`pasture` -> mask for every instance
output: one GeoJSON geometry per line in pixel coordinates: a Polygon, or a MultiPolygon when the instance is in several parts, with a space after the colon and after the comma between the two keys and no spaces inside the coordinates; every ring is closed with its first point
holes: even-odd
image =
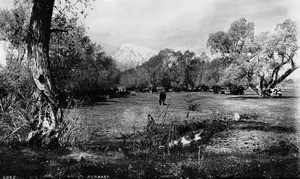
{"type": "Polygon", "coordinates": [[[275,98],[263,99],[256,96],[253,92],[249,90],[245,94],[240,96],[236,95],[225,95],[201,92],[168,92],[166,101],[168,105],[160,106],[159,103],[158,93],[137,93],[137,95],[124,98],[117,98],[108,100],[108,102],[100,102],[93,105],[80,108],[76,110],[76,115],[80,116],[98,130],[103,129],[111,135],[114,136],[120,133],[132,132],[133,127],[140,131],[145,124],[146,126],[148,114],[151,114],[157,122],[163,122],[167,123],[173,120],[188,120],[194,118],[200,118],[209,114],[218,113],[229,116],[233,116],[235,112],[246,115],[252,114],[261,116],[255,121],[266,122],[274,125],[295,126],[299,115],[297,115],[298,109],[298,95],[293,91],[283,91],[284,97],[282,98],[275,98]]]}
{"type": "MultiPolygon", "coordinates": [[[[29,175],[54,177],[61,176],[76,177],[80,175],[87,176],[99,176],[113,178],[200,178],[229,178],[233,177],[240,178],[255,178],[259,177],[270,178],[296,178],[300,176],[298,169],[299,145],[298,129],[299,115],[299,96],[293,91],[283,91],[283,98],[259,98],[250,91],[246,91],[245,95],[214,94],[210,92],[167,92],[167,105],[159,106],[158,93],[138,93],[133,96],[110,99],[106,102],[100,102],[70,110],[65,114],[69,118],[76,118],[78,124],[74,129],[74,133],[80,140],[75,148],[61,149],[50,153],[46,151],[36,151],[25,148],[16,150],[12,148],[9,152],[4,149],[0,149],[0,171],[10,175],[26,171],[29,175]],[[200,162],[197,143],[192,146],[183,146],[171,152],[149,150],[145,148],[133,146],[134,141],[139,141],[148,123],[149,113],[153,118],[156,124],[168,125],[176,122],[189,126],[204,121],[217,121],[208,124],[220,124],[226,128],[216,126],[203,151],[200,162]],[[239,116],[238,120],[233,117],[237,112],[239,116]],[[129,146],[129,149],[123,146],[129,146]]],[[[195,130],[199,131],[198,127],[190,127],[186,134],[192,134],[195,130]]]]}

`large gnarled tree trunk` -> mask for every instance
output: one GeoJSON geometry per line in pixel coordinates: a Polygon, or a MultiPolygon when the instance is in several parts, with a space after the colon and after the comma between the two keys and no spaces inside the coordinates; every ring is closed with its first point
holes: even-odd
{"type": "Polygon", "coordinates": [[[58,103],[55,97],[55,92],[53,88],[51,78],[49,66],[49,47],[51,22],[54,4],[55,0],[34,0],[33,3],[34,3],[31,15],[29,30],[28,43],[28,59],[30,63],[31,67],[32,75],[37,88],[38,100],[38,107],[39,105],[38,114],[38,119],[33,119],[36,121],[32,121],[32,132],[29,133],[28,139],[30,144],[38,146],[49,146],[58,145],[58,138],[60,133],[59,128],[63,113],[59,112],[58,103]]]}
{"type": "Polygon", "coordinates": [[[259,75],[259,84],[258,86],[250,85],[250,88],[254,90],[260,97],[268,97],[272,94],[270,94],[271,89],[275,88],[275,87],[285,79],[292,73],[297,69],[300,67],[298,66],[296,66],[293,60],[294,59],[290,59],[291,66],[287,69],[286,69],[282,75],[280,75],[278,74],[279,70],[282,66],[283,65],[280,65],[274,69],[273,70],[272,75],[270,80],[266,80],[265,77],[265,75],[259,75]]]}

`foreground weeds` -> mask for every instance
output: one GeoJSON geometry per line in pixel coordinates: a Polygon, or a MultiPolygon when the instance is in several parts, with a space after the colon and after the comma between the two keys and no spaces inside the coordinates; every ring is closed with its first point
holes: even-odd
{"type": "Polygon", "coordinates": [[[176,120],[168,123],[161,123],[150,115],[142,131],[134,131],[130,134],[127,133],[113,139],[90,144],[81,144],[76,147],[53,150],[34,150],[22,145],[15,146],[5,145],[0,148],[0,172],[1,176],[43,177],[52,178],[62,177],[77,178],[81,176],[85,178],[91,177],[122,178],[230,178],[299,178],[298,163],[299,149],[296,142],[297,138],[294,129],[271,125],[260,122],[249,122],[248,118],[233,121],[228,115],[214,114],[203,119],[176,120]],[[249,151],[242,147],[253,145],[245,137],[250,130],[250,137],[258,133],[263,133],[262,139],[257,140],[261,142],[249,151]],[[282,136],[264,135],[268,133],[272,133],[282,136]],[[173,141],[179,141],[176,146],[173,141]],[[232,150],[222,150],[227,147],[232,150]],[[243,133],[242,137],[237,135],[243,133]],[[198,139],[194,136],[198,134],[198,139]],[[228,143],[231,139],[233,143],[228,143]]]}
{"type": "MultiPolygon", "coordinates": [[[[193,100],[186,100],[185,96],[167,101],[168,105],[160,108],[147,102],[157,100],[152,96],[147,94],[147,100],[142,100],[137,97],[115,106],[115,102],[100,103],[90,108],[84,107],[72,108],[65,112],[65,121],[66,127],[60,141],[62,148],[53,150],[32,148],[17,138],[26,127],[26,126],[9,136],[0,147],[0,177],[9,176],[51,178],[77,178],[83,176],[83,178],[300,178],[298,164],[300,137],[293,122],[296,121],[291,116],[278,118],[256,111],[227,111],[217,108],[220,103],[218,103],[222,96],[217,96],[218,100],[213,102],[208,94],[203,98],[192,95],[193,100]],[[148,106],[140,108],[141,103],[148,106]],[[126,110],[122,114],[123,106],[126,110]],[[112,105],[115,110],[111,112],[112,105]],[[102,115],[107,115],[105,119],[102,115]],[[205,101],[209,99],[209,103],[205,101]],[[130,104],[132,108],[128,108],[130,104]]],[[[9,134],[14,131],[10,129],[9,134]]],[[[242,99],[237,100],[242,103],[242,99]]]]}
{"type": "Polygon", "coordinates": [[[109,155],[112,153],[82,152],[59,151],[53,152],[37,152],[24,149],[19,151],[1,152],[0,172],[2,176],[43,177],[53,178],[64,177],[76,178],[80,176],[88,177],[89,176],[107,176],[110,178],[215,178],[219,177],[226,178],[263,178],[295,178],[299,176],[297,158],[291,157],[260,155],[249,155],[219,154],[207,153],[204,159],[202,168],[199,167],[196,155],[191,152],[164,156],[162,155],[149,155],[142,157],[133,156],[131,157],[122,155],[121,152],[114,153],[115,157],[109,155]],[[115,158],[116,155],[120,155],[120,158],[115,158]]]}

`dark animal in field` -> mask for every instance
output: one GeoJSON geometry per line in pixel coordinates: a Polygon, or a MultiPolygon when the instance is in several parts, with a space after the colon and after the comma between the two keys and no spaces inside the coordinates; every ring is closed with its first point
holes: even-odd
{"type": "Polygon", "coordinates": [[[163,105],[161,104],[166,105],[165,101],[166,99],[166,92],[165,91],[161,91],[159,97],[159,104],[161,105],[163,105]]]}
{"type": "Polygon", "coordinates": [[[242,86],[238,86],[234,85],[229,88],[230,90],[230,94],[235,95],[243,95],[244,93],[245,88],[242,86]]]}
{"type": "Polygon", "coordinates": [[[218,94],[221,89],[221,87],[216,85],[214,85],[213,84],[212,89],[214,93],[214,94],[218,94]]]}

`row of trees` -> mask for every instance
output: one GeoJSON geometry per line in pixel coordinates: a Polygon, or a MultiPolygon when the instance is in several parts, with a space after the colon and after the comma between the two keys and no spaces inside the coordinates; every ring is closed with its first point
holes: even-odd
{"type": "Polygon", "coordinates": [[[123,72],[121,76],[120,83],[125,86],[129,86],[138,89],[142,89],[148,87],[152,87],[163,86],[168,89],[173,88],[176,90],[183,90],[194,89],[199,86],[203,84],[211,85],[216,84],[215,78],[219,78],[211,71],[216,60],[210,61],[208,56],[204,53],[198,58],[195,53],[190,51],[181,52],[170,49],[164,49],[159,52],[158,55],[153,56],[146,62],[139,66],[135,69],[131,69],[123,72]]]}
{"type": "Polygon", "coordinates": [[[128,70],[122,73],[121,78],[121,84],[139,89],[146,87],[164,86],[165,88],[188,89],[194,89],[203,85],[211,87],[214,86],[223,86],[232,89],[240,86],[253,89],[258,95],[263,96],[269,95],[267,92],[283,81],[294,71],[299,67],[295,60],[296,53],[299,47],[297,43],[296,32],[296,25],[292,20],[287,20],[277,25],[273,33],[265,32],[254,36],[254,23],[250,22],[242,18],[233,22],[227,32],[220,31],[210,34],[207,43],[207,47],[211,50],[212,58],[209,58],[204,52],[200,57],[196,56],[194,52],[188,51],[183,52],[167,49],[160,51],[158,55],[152,57],[146,62],[135,69],[128,70]]]}

